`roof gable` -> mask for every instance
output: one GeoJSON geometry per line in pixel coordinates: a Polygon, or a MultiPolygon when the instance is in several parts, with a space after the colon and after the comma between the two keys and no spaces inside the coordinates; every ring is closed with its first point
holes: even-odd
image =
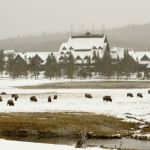
{"type": "Polygon", "coordinates": [[[146,54],[139,60],[144,61],[150,61],[150,59],[146,54]]]}

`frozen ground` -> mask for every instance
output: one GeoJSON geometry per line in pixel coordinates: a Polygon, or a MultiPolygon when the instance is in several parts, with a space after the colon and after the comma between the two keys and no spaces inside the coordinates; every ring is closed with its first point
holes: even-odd
{"type": "Polygon", "coordinates": [[[5,81],[1,80],[0,83],[0,92],[4,91],[9,94],[5,96],[2,96],[3,100],[0,104],[0,112],[56,112],[94,112],[92,113],[111,115],[124,118],[125,120],[134,121],[138,121],[135,119],[144,119],[144,121],[150,122],[150,94],[148,94],[148,89],[26,89],[12,88],[12,86],[25,85],[31,85],[31,83],[35,85],[38,84],[51,82],[48,80],[21,80],[5,81]],[[16,102],[14,107],[7,106],[7,100],[11,98],[12,93],[19,93],[19,100],[16,102]],[[47,102],[47,98],[49,95],[52,96],[57,93],[58,95],[58,100],[52,100],[52,104],[47,102]],[[103,96],[108,95],[112,96],[113,102],[111,103],[103,102],[103,96]],[[36,95],[38,99],[38,103],[30,102],[30,96],[36,95]],[[93,97],[92,99],[86,99],[84,95],[86,93],[91,93],[93,97]],[[126,93],[131,92],[134,94],[134,98],[127,98],[126,93]],[[142,93],[144,97],[142,98],[137,98],[136,95],[138,92],[142,93]]]}
{"type": "MultiPolygon", "coordinates": [[[[0,140],[0,148],[3,150],[25,150],[29,149],[44,150],[83,150],[85,149],[77,148],[79,149],[74,148],[74,146],[61,145],[47,144],[36,143],[22,142],[14,141],[0,140]]],[[[92,148],[85,148],[88,150],[104,150],[104,149],[96,147],[92,148]]],[[[108,148],[107,150],[109,150],[108,148]]]]}

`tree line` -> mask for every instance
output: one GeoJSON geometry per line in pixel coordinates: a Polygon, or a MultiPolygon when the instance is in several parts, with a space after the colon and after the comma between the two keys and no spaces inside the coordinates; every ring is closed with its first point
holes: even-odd
{"type": "Polygon", "coordinates": [[[106,49],[102,58],[98,55],[100,54],[95,51],[93,51],[93,53],[92,57],[88,56],[85,57],[86,63],[83,60],[80,64],[75,62],[77,61],[76,60],[71,52],[70,51],[68,56],[65,55],[58,61],[53,53],[47,57],[46,62],[42,62],[44,61],[38,55],[34,56],[36,57],[28,58],[28,60],[23,59],[20,55],[15,56],[17,57],[9,56],[5,57],[3,50],[0,51],[0,69],[1,77],[5,74],[9,75],[10,78],[29,78],[29,77],[33,78],[38,79],[40,74],[43,74],[43,77],[51,79],[54,78],[58,79],[59,78],[67,78],[71,79],[76,78],[84,79],[89,78],[89,79],[96,75],[99,78],[107,78],[105,79],[115,78],[119,79],[123,77],[127,78],[128,80],[131,76],[131,75],[136,73],[138,78],[142,76],[141,72],[144,72],[144,75],[148,80],[149,76],[149,72],[146,68],[146,67],[139,64],[138,61],[135,61],[132,56],[129,55],[128,50],[124,50],[124,57],[119,59],[119,55],[116,59],[112,59],[109,49],[106,49]]]}

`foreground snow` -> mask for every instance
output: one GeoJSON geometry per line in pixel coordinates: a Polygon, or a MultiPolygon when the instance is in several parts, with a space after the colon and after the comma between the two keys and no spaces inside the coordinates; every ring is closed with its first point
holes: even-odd
{"type": "Polygon", "coordinates": [[[2,97],[4,102],[0,102],[0,112],[89,112],[93,113],[111,115],[123,118],[127,121],[137,121],[140,119],[144,119],[144,121],[150,122],[150,94],[148,94],[148,89],[24,89],[14,88],[14,86],[36,85],[41,84],[53,82],[64,82],[67,80],[52,80],[54,81],[46,80],[29,80],[31,79],[25,80],[9,80],[11,79],[4,80],[0,79],[0,92],[6,92],[9,94],[2,97]],[[14,107],[7,106],[7,100],[11,98],[11,94],[18,93],[19,95],[19,100],[16,102],[14,107]],[[112,103],[103,102],[103,96],[108,95],[112,97],[113,101],[112,103]],[[54,94],[58,94],[58,100],[52,100],[52,103],[48,103],[47,100],[48,96],[54,96],[54,94]],[[38,98],[38,103],[30,103],[30,96],[34,95],[38,98]],[[92,99],[86,99],[84,95],[86,93],[91,93],[93,97],[92,99]],[[126,93],[130,92],[134,94],[134,98],[127,98],[126,93]],[[144,97],[142,98],[137,98],[136,95],[138,92],[142,93],[144,97]]]}
{"type": "MultiPolygon", "coordinates": [[[[81,148],[76,149],[75,147],[74,149],[74,146],[61,145],[47,144],[36,143],[22,142],[14,141],[0,140],[0,148],[3,150],[27,150],[31,149],[42,150],[85,150],[81,148]]],[[[103,150],[105,149],[103,149],[101,148],[96,147],[92,148],[85,148],[88,150],[103,150]]],[[[109,150],[110,149],[106,149],[105,150],[109,150]]]]}
{"type": "Polygon", "coordinates": [[[29,90],[21,89],[6,89],[8,90],[4,90],[9,94],[5,96],[2,96],[3,100],[4,101],[0,103],[0,112],[91,112],[92,113],[111,115],[124,118],[125,119],[131,121],[139,121],[135,119],[143,119],[150,122],[150,94],[147,93],[148,89],[129,89],[131,90],[125,89],[36,89],[38,90],[33,89],[29,90]],[[11,93],[19,93],[19,100],[15,102],[15,106],[11,107],[7,106],[7,100],[11,98],[11,93]],[[58,100],[52,100],[52,103],[47,103],[47,99],[49,95],[54,96],[54,94],[58,94],[58,100]],[[113,101],[112,103],[108,102],[103,102],[103,96],[106,96],[104,95],[109,95],[112,97],[113,101]],[[33,96],[31,95],[36,95],[38,99],[38,103],[30,102],[30,96],[33,96]],[[86,93],[91,93],[93,97],[92,99],[88,99],[83,95],[86,93]],[[134,94],[134,98],[127,98],[126,93],[131,92],[134,94]],[[142,93],[144,97],[142,98],[137,98],[136,95],[138,92],[142,93]]]}

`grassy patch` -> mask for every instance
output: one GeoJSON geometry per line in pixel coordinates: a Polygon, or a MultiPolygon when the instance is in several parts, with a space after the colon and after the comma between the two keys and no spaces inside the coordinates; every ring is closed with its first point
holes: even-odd
{"type": "Polygon", "coordinates": [[[0,133],[3,134],[5,133],[6,135],[13,134],[18,131],[21,130],[27,130],[31,132],[28,134],[36,134],[37,136],[50,137],[56,136],[73,137],[78,137],[80,132],[84,129],[86,129],[86,130],[94,133],[96,138],[97,137],[108,137],[115,134],[120,134],[123,136],[127,135],[127,131],[131,131],[131,128],[135,128],[138,126],[134,123],[129,123],[121,121],[121,119],[116,118],[109,116],[99,115],[87,113],[81,113],[77,114],[69,113],[0,113],[0,133]]]}
{"type": "Polygon", "coordinates": [[[102,89],[123,88],[150,88],[150,82],[142,81],[80,81],[82,82],[78,81],[74,81],[70,82],[66,82],[52,83],[41,84],[34,86],[23,86],[19,88],[28,89],[45,89],[49,88],[54,89],[61,89],[66,88],[70,89],[70,88],[74,89],[75,87],[75,89],[79,88],[92,89],[99,89],[104,88],[102,89]]]}

